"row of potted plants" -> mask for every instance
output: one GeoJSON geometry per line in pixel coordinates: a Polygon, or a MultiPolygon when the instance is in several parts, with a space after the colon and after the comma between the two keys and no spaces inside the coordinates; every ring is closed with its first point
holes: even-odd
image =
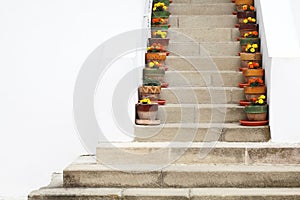
{"type": "Polygon", "coordinates": [[[243,88],[245,94],[246,100],[241,100],[240,104],[245,106],[245,111],[247,116],[247,120],[241,120],[241,124],[249,126],[258,125],[264,125],[268,123],[267,118],[268,107],[266,99],[266,87],[264,83],[264,70],[262,67],[262,55],[260,51],[260,46],[259,29],[256,18],[256,11],[253,0],[235,0],[237,12],[232,13],[236,15],[238,19],[238,23],[235,27],[239,28],[240,34],[239,38],[236,39],[240,42],[241,48],[241,52],[239,53],[241,60],[241,64],[240,69],[243,73],[245,83],[240,83],[239,86],[243,88]]]}
{"type": "Polygon", "coordinates": [[[145,61],[146,59],[145,67],[143,70],[143,85],[138,88],[138,95],[139,101],[136,105],[136,124],[143,125],[159,125],[161,120],[157,119],[157,115],[159,107],[158,105],[165,105],[165,100],[161,100],[160,97],[161,88],[168,87],[168,83],[164,81],[165,72],[168,68],[165,63],[166,58],[169,54],[168,49],[169,42],[168,33],[168,29],[170,26],[168,23],[170,13],[168,10],[171,1],[167,0],[154,0],[153,2],[151,20],[151,38],[148,39],[147,44],[148,44],[147,51],[145,55],[145,61]]]}

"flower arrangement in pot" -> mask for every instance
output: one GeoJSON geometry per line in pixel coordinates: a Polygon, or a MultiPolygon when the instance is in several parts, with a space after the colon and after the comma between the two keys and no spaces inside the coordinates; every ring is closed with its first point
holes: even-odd
{"type": "Polygon", "coordinates": [[[156,3],[157,3],[161,2],[165,4],[167,6],[169,6],[170,3],[172,3],[172,0],[153,0],[154,5],[156,3]]]}
{"type": "Polygon", "coordinates": [[[262,54],[258,52],[256,53],[250,53],[242,52],[241,54],[240,52],[241,64],[241,70],[243,70],[245,68],[257,67],[257,68],[260,67],[261,69],[262,58],[262,54]]]}
{"type": "Polygon", "coordinates": [[[248,120],[253,121],[262,121],[266,120],[267,117],[268,107],[266,103],[266,97],[265,95],[261,95],[257,98],[250,98],[251,104],[245,107],[245,110],[248,120]]]}
{"type": "Polygon", "coordinates": [[[244,87],[244,91],[246,99],[249,101],[253,98],[257,98],[261,95],[265,95],[266,91],[266,88],[262,79],[258,78],[250,78],[246,87],[244,87]]]}
{"type": "Polygon", "coordinates": [[[166,47],[159,43],[152,43],[151,46],[147,47],[147,52],[153,53],[160,52],[166,52],[166,47]]]}
{"type": "Polygon", "coordinates": [[[168,27],[168,19],[166,19],[159,17],[152,17],[151,24],[151,25],[155,27],[159,27],[163,28],[168,29],[169,25],[168,27]]]}
{"type": "Polygon", "coordinates": [[[143,99],[148,98],[152,101],[156,101],[159,100],[159,96],[161,91],[161,85],[160,81],[153,79],[144,79],[143,82],[143,86],[139,87],[138,93],[139,91],[139,99],[143,99]]]}
{"type": "Polygon", "coordinates": [[[168,32],[165,28],[165,30],[163,29],[152,29],[151,36],[153,38],[160,38],[164,39],[167,38],[168,34],[168,32]]]}
{"type": "Polygon", "coordinates": [[[159,3],[154,3],[152,10],[152,17],[156,17],[167,18],[169,17],[170,13],[168,10],[168,8],[166,4],[162,2],[157,2],[159,3]]]}
{"type": "Polygon", "coordinates": [[[169,68],[165,65],[165,61],[161,60],[148,60],[146,66],[146,68],[155,69],[164,69],[166,72],[168,69],[169,68]]]}
{"type": "Polygon", "coordinates": [[[239,23],[243,23],[245,19],[251,19],[253,22],[253,18],[254,19],[256,23],[256,12],[254,11],[242,11],[244,12],[239,12],[238,11],[237,16],[239,23]]]}
{"type": "Polygon", "coordinates": [[[236,6],[237,7],[237,11],[240,12],[251,12],[255,11],[255,7],[252,5],[245,4],[241,4],[236,6]]]}
{"type": "Polygon", "coordinates": [[[148,98],[143,98],[145,99],[140,100],[138,104],[136,104],[136,109],[138,117],[138,119],[145,120],[152,120],[152,121],[157,119],[158,108],[158,104],[156,103],[150,102],[152,101],[148,98]]]}
{"type": "Polygon", "coordinates": [[[258,38],[259,33],[257,32],[259,31],[249,31],[245,32],[242,36],[244,38],[258,38]]]}
{"type": "MultiPolygon", "coordinates": [[[[256,69],[252,68],[248,68],[248,69],[243,70],[243,74],[245,79],[245,83],[246,82],[248,83],[250,80],[251,79],[259,78],[261,80],[263,79],[264,73],[264,69],[260,68],[256,69]]],[[[253,63],[252,66],[254,66],[253,63]]]]}
{"type": "Polygon", "coordinates": [[[254,0],[234,0],[233,3],[234,1],[236,5],[246,5],[244,4],[249,5],[254,5],[254,0]]]}
{"type": "Polygon", "coordinates": [[[249,53],[256,53],[260,51],[259,47],[260,46],[256,43],[253,44],[249,43],[245,45],[243,45],[241,46],[242,52],[249,53]]]}
{"type": "Polygon", "coordinates": [[[241,62],[241,66],[240,70],[242,71],[246,69],[260,69],[262,68],[260,62],[256,61],[243,61],[241,62]]]}

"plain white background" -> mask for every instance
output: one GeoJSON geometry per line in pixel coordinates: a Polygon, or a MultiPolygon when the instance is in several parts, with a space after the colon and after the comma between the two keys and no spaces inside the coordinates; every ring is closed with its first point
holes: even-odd
{"type": "MultiPolygon", "coordinates": [[[[72,108],[72,98],[74,85],[77,74],[82,64],[91,52],[103,42],[113,36],[126,31],[141,27],[144,8],[144,1],[138,0],[117,0],[113,1],[93,0],[12,0],[8,1],[0,0],[0,64],[1,68],[0,79],[0,132],[1,136],[0,145],[0,196],[25,196],[32,190],[45,185],[49,182],[51,173],[55,171],[60,172],[79,155],[86,153],[80,142],[74,126],[72,108]]],[[[294,19],[299,19],[299,12],[295,9],[300,7],[300,1],[291,0],[294,19]]],[[[282,76],[285,80],[289,80],[288,74],[283,76],[281,70],[274,72],[277,77],[282,76]]],[[[299,71],[299,65],[295,66],[298,62],[290,62],[293,72],[299,71]]],[[[298,91],[296,80],[290,87],[290,95],[294,91],[298,91]]],[[[300,35],[300,22],[295,20],[297,35],[300,35]]],[[[283,116],[279,126],[284,128],[288,124],[283,116]]],[[[295,124],[291,129],[294,135],[300,131],[295,124]]],[[[261,0],[268,1],[270,7],[274,1],[261,0]]],[[[279,27],[274,21],[274,26],[279,27]]],[[[272,113],[276,113],[275,107],[272,113]]],[[[294,98],[298,96],[289,95],[294,98]]]]}
{"type": "Polygon", "coordinates": [[[103,42],[111,37],[120,33],[141,27],[144,8],[144,2],[139,0],[114,1],[92,0],[12,0],[8,1],[0,0],[0,64],[1,68],[0,79],[0,132],[1,136],[0,145],[0,196],[17,196],[26,195],[32,190],[48,184],[52,172],[56,171],[60,172],[79,155],[85,153],[75,129],[73,120],[72,101],[74,85],[78,71],[91,52],[103,42]]]}

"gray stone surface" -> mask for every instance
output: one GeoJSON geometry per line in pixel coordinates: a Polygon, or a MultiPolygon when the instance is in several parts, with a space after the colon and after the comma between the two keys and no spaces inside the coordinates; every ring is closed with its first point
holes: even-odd
{"type": "Polygon", "coordinates": [[[184,16],[178,15],[172,15],[171,18],[177,19],[178,25],[179,26],[173,26],[171,27],[186,28],[196,27],[199,28],[209,27],[216,28],[233,28],[237,22],[237,20],[236,16],[232,15],[188,15],[184,16]]]}
{"type": "Polygon", "coordinates": [[[182,58],[177,56],[168,56],[168,58],[166,61],[166,65],[168,65],[171,72],[172,70],[180,71],[219,71],[217,70],[224,71],[237,71],[239,66],[240,66],[240,58],[237,56],[227,56],[199,57],[195,57],[187,56],[182,58]]]}
{"type": "Polygon", "coordinates": [[[233,10],[235,9],[235,4],[231,3],[220,3],[216,4],[202,4],[198,5],[192,4],[171,4],[169,8],[169,10],[172,14],[173,15],[231,15],[233,10]]]}

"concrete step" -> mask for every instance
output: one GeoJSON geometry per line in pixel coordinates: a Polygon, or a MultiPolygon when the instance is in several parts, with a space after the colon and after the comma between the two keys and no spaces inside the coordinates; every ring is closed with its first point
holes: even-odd
{"type": "Polygon", "coordinates": [[[167,71],[165,75],[165,81],[168,82],[171,87],[204,87],[208,86],[215,87],[223,87],[221,86],[230,87],[235,87],[239,84],[237,83],[242,83],[245,81],[243,76],[241,72],[231,71],[219,71],[215,70],[217,71],[197,71],[199,72],[193,71],[167,71]]]}
{"type": "Polygon", "coordinates": [[[242,119],[247,119],[243,106],[238,106],[235,104],[216,105],[204,104],[167,104],[167,105],[159,107],[159,112],[158,117],[161,121],[161,123],[219,123],[230,123],[237,122],[242,119]]]}
{"type": "MultiPolygon", "coordinates": [[[[96,155],[97,163],[113,166],[130,165],[132,170],[136,164],[138,168],[140,163],[146,164],[150,166],[157,166],[161,164],[164,166],[170,164],[233,164],[256,165],[267,165],[271,164],[276,165],[300,165],[300,144],[281,144],[268,142],[266,143],[238,143],[216,142],[197,143],[161,142],[155,142],[151,143],[147,142],[130,142],[128,143],[110,143],[112,144],[103,143],[98,145],[96,155]]],[[[95,159],[90,156],[90,160],[95,159]]]]}
{"type": "Polygon", "coordinates": [[[236,6],[232,3],[218,3],[216,4],[172,4],[169,6],[169,10],[172,14],[173,15],[232,15],[232,12],[235,11],[236,6]]]}
{"type": "Polygon", "coordinates": [[[294,200],[300,198],[300,188],[125,188],[63,188],[63,183],[62,174],[56,174],[51,183],[55,182],[56,186],[48,186],[32,192],[28,197],[28,200],[81,200],[85,199],[92,200],[100,200],[98,199],[113,200],[119,199],[128,200],[135,200],[139,199],[150,200],[199,200],[207,199],[220,200],[238,200],[242,199],[255,200],[294,200]]]}
{"type": "Polygon", "coordinates": [[[172,54],[169,55],[188,56],[235,56],[241,51],[241,47],[239,42],[203,42],[199,43],[193,42],[170,42],[168,47],[168,51],[172,54]]]}
{"type": "Polygon", "coordinates": [[[156,126],[142,126],[136,125],[134,133],[135,133],[135,141],[142,142],[201,142],[206,141],[208,142],[213,141],[236,142],[266,142],[270,140],[270,133],[269,126],[255,126],[257,127],[242,126],[237,123],[200,123],[171,123],[169,124],[163,124],[156,126]]]}
{"type": "Polygon", "coordinates": [[[168,59],[166,59],[166,65],[169,66],[169,70],[172,71],[237,71],[240,65],[240,57],[238,56],[214,56],[210,57],[188,56],[183,57],[175,56],[168,56],[168,59]]]}
{"type": "Polygon", "coordinates": [[[236,38],[239,37],[239,30],[236,28],[170,28],[168,32],[169,39],[173,42],[219,42],[236,41],[236,38]]]}
{"type": "Polygon", "coordinates": [[[143,164],[139,164],[140,168],[136,164],[132,169],[130,165],[125,166],[106,166],[96,163],[96,159],[85,163],[83,162],[72,164],[65,169],[63,173],[63,183],[66,188],[80,187],[111,188],[109,187],[122,188],[193,188],[204,187],[229,188],[231,187],[236,188],[279,187],[300,187],[300,165],[242,165],[238,164],[232,165],[216,164],[218,165],[204,164],[170,164],[167,166],[156,168],[154,165],[152,170],[144,170],[143,164]]]}
{"type": "Polygon", "coordinates": [[[163,88],[160,95],[161,99],[166,99],[168,104],[239,104],[240,100],[245,100],[244,89],[236,87],[173,87],[168,88],[163,88]]]}
{"type": "Polygon", "coordinates": [[[232,3],[232,1],[230,0],[173,0],[173,3],[170,5],[183,4],[190,4],[188,3],[195,4],[209,4],[224,3],[232,3]]]}
{"type": "Polygon", "coordinates": [[[169,24],[170,24],[172,28],[232,28],[238,23],[237,18],[236,16],[232,15],[171,15],[169,19],[169,24]]]}

